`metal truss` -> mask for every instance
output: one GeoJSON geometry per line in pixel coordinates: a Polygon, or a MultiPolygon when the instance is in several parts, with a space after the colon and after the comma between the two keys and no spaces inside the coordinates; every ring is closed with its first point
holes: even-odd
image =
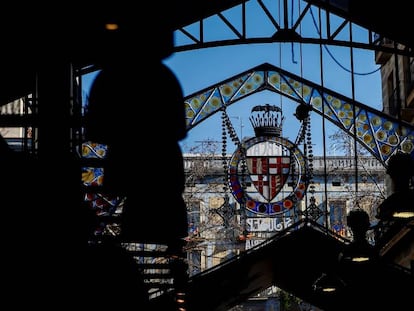
{"type": "Polygon", "coordinates": [[[185,97],[185,108],[187,128],[189,130],[217,112],[250,95],[266,90],[278,93],[300,104],[305,104],[312,110],[331,122],[355,139],[375,157],[385,165],[389,157],[397,150],[403,150],[414,155],[414,126],[396,119],[364,104],[342,95],[334,91],[314,83],[275,66],[265,63],[185,97]]]}
{"type": "Polygon", "coordinates": [[[177,40],[175,48],[175,52],[214,47],[247,44],[257,44],[281,42],[290,42],[308,44],[331,45],[364,49],[404,55],[413,55],[413,52],[401,45],[395,44],[393,46],[381,44],[384,38],[379,34],[355,24],[348,19],[341,17],[305,1],[298,1],[295,5],[292,1],[257,0],[253,1],[246,1],[229,9],[218,12],[193,24],[178,28],[175,33],[177,40]],[[257,34],[256,26],[252,15],[260,17],[263,26],[257,34]],[[221,27],[220,38],[210,30],[221,27]],[[358,37],[354,35],[356,29],[360,30],[358,37]]]}

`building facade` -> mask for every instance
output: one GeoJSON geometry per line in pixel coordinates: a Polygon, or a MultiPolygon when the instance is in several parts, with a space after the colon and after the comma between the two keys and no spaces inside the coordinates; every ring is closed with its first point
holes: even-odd
{"type": "MultiPolygon", "coordinates": [[[[187,180],[184,196],[188,204],[189,212],[189,230],[188,245],[190,268],[190,273],[197,273],[212,267],[227,258],[239,253],[256,245],[289,226],[302,217],[308,217],[342,236],[351,238],[351,234],[346,225],[346,217],[350,210],[357,208],[362,208],[369,214],[372,225],[376,223],[376,207],[386,196],[386,176],[384,166],[373,157],[367,156],[359,157],[357,166],[353,158],[348,156],[330,156],[325,158],[321,156],[315,156],[313,162],[313,177],[307,188],[311,187],[313,193],[307,193],[302,200],[296,202],[296,206],[286,213],[271,215],[256,214],[246,211],[232,195],[227,185],[227,171],[226,166],[230,160],[231,156],[227,156],[196,154],[185,154],[184,163],[187,180]]],[[[248,181],[246,186],[249,191],[254,191],[254,185],[248,181]]],[[[286,183],[285,188],[292,187],[286,183]]]]}
{"type": "MultiPolygon", "coordinates": [[[[377,64],[381,65],[382,94],[383,104],[383,112],[384,112],[398,119],[414,125],[414,57],[408,55],[397,54],[381,51],[376,51],[375,58],[377,64]]],[[[378,34],[378,44],[391,48],[396,47],[404,49],[404,47],[387,38],[381,37],[378,34]]]]}

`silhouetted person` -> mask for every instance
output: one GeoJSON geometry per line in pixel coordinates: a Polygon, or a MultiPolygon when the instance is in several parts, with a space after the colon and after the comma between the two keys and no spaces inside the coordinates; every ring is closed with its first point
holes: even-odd
{"type": "Polygon", "coordinates": [[[414,212],[414,191],[412,183],[412,179],[414,175],[414,161],[411,155],[406,153],[396,153],[390,157],[388,162],[387,173],[391,180],[391,193],[378,207],[376,216],[379,220],[376,231],[376,239],[379,244],[383,243],[400,229],[403,224],[406,223],[407,219],[397,218],[395,212],[410,211],[414,212]]]}
{"type": "Polygon", "coordinates": [[[399,271],[394,270],[392,266],[387,265],[379,255],[377,247],[369,243],[366,236],[367,232],[371,227],[368,213],[361,209],[355,209],[350,211],[347,217],[347,224],[352,232],[353,239],[349,244],[345,245],[343,250],[340,254],[339,263],[339,267],[340,275],[345,285],[342,292],[343,298],[339,307],[340,310],[355,310],[355,301],[358,301],[358,310],[405,310],[407,306],[403,306],[400,298],[412,292],[412,281],[409,281],[409,277],[400,278],[399,271]]]}
{"type": "Polygon", "coordinates": [[[187,235],[187,217],[185,204],[182,197],[184,186],[184,174],[182,154],[178,142],[185,136],[184,109],[183,97],[177,79],[167,67],[159,62],[146,60],[149,70],[143,70],[140,65],[130,62],[121,62],[107,68],[103,68],[96,78],[92,86],[89,99],[87,137],[91,141],[108,144],[107,158],[105,162],[103,186],[106,192],[126,197],[122,217],[121,232],[123,241],[146,241],[150,243],[164,243],[173,246],[187,235]]]}
{"type": "MultiPolygon", "coordinates": [[[[179,143],[186,135],[183,93],[178,80],[173,72],[161,61],[172,54],[173,40],[172,29],[168,23],[169,17],[173,17],[172,12],[162,11],[167,14],[156,20],[157,25],[151,30],[142,21],[135,25],[137,18],[132,15],[119,22],[119,30],[108,34],[108,41],[104,47],[101,61],[98,65],[101,69],[91,86],[85,124],[85,134],[87,140],[108,145],[108,150],[104,165],[103,190],[105,194],[125,198],[121,216],[119,240],[123,242],[159,244],[168,246],[168,252],[173,256],[184,257],[183,247],[188,227],[186,206],[182,196],[184,189],[184,171],[182,154],[179,143]],[[141,44],[137,44],[136,40],[140,40],[141,44]]],[[[154,7],[158,15],[161,11],[154,7]]]]}
{"type": "Polygon", "coordinates": [[[114,31],[108,31],[98,65],[101,69],[91,86],[87,108],[85,130],[86,139],[109,145],[104,172],[103,186],[106,192],[127,197],[122,214],[121,233],[123,241],[145,241],[149,243],[169,244],[171,252],[180,252],[188,228],[186,207],[182,197],[184,189],[184,177],[183,156],[178,142],[186,136],[186,126],[183,94],[180,83],[174,74],[162,61],[173,53],[173,28],[171,23],[174,16],[174,4],[167,3],[161,7],[157,4],[150,4],[147,12],[157,11],[155,24],[150,24],[127,11],[125,6],[118,16],[111,6],[104,14],[114,17],[110,21],[118,23],[119,28],[114,31]]]}
{"type": "Polygon", "coordinates": [[[347,226],[351,229],[352,233],[352,242],[348,245],[345,248],[341,255],[340,260],[343,262],[350,261],[362,263],[372,261],[377,259],[376,251],[373,246],[368,242],[367,237],[367,232],[370,228],[369,216],[367,212],[361,209],[356,209],[350,211],[347,217],[347,226]]]}
{"type": "Polygon", "coordinates": [[[381,220],[388,220],[392,218],[394,212],[404,209],[410,209],[414,210],[414,194],[412,182],[412,179],[414,175],[414,160],[410,154],[404,153],[396,153],[390,157],[386,173],[387,173],[391,180],[391,194],[378,206],[377,215],[376,217],[381,220]]]}

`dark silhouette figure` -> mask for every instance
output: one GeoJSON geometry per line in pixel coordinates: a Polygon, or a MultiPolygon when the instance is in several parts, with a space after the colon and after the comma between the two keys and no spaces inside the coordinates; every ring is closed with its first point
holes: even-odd
{"type": "Polygon", "coordinates": [[[376,243],[379,247],[382,245],[407,223],[409,218],[399,218],[395,213],[406,211],[414,212],[414,191],[412,183],[412,179],[414,175],[414,161],[411,155],[406,153],[396,153],[390,157],[388,162],[387,173],[391,180],[391,193],[378,207],[376,216],[379,220],[376,230],[376,243]]]}
{"type": "Polygon", "coordinates": [[[140,65],[133,62],[112,63],[110,67],[104,67],[95,80],[91,89],[87,117],[87,139],[108,145],[107,158],[105,162],[103,187],[106,193],[126,197],[122,215],[121,232],[122,240],[130,241],[167,244],[173,248],[182,247],[178,245],[187,234],[187,217],[185,204],[182,197],[184,186],[184,174],[182,154],[178,142],[185,134],[183,98],[179,84],[172,72],[162,63],[153,61],[148,70],[143,71],[140,65]],[[141,83],[144,77],[147,82],[141,83]]]}
{"type": "MultiPolygon", "coordinates": [[[[87,140],[108,145],[107,157],[104,161],[103,191],[106,195],[124,197],[120,225],[121,232],[118,238],[118,242],[159,244],[168,246],[167,253],[173,258],[185,258],[183,247],[188,228],[186,206],[182,196],[184,189],[184,170],[182,153],[178,142],[186,136],[183,93],[178,80],[173,72],[161,61],[172,53],[172,30],[168,24],[168,18],[157,20],[157,27],[148,31],[147,26],[140,22],[135,25],[136,17],[127,15],[126,19],[118,20],[119,30],[107,34],[107,40],[102,48],[101,62],[97,64],[100,69],[91,87],[85,120],[85,136],[87,140]],[[148,48],[143,48],[135,39],[148,44],[148,48]]],[[[181,265],[172,265],[171,269],[177,280],[185,280],[186,272],[181,265]]],[[[167,16],[171,16],[171,12],[163,11],[167,16]]]]}
{"type": "Polygon", "coordinates": [[[166,3],[161,7],[157,4],[149,4],[148,13],[153,9],[157,12],[156,24],[148,28],[147,19],[139,19],[136,15],[125,12],[126,6],[119,15],[109,6],[103,14],[120,27],[115,31],[108,31],[102,45],[102,54],[97,57],[101,61],[96,65],[101,69],[91,87],[86,116],[85,129],[86,139],[108,145],[103,185],[107,193],[127,197],[122,211],[121,236],[122,241],[133,241],[153,243],[168,244],[171,252],[181,252],[182,245],[188,229],[186,207],[182,197],[184,189],[184,174],[182,153],[178,142],[186,136],[186,127],[183,95],[180,83],[174,74],[162,61],[173,53],[173,29],[171,25],[175,8],[173,4],[166,3]]]}
{"type": "Polygon", "coordinates": [[[410,209],[411,208],[414,212],[414,192],[412,183],[412,179],[414,176],[414,160],[410,154],[404,153],[397,153],[390,157],[388,162],[387,173],[391,179],[391,195],[386,198],[378,207],[377,214],[377,218],[381,220],[390,220],[393,216],[394,212],[410,209]]]}
{"type": "Polygon", "coordinates": [[[351,243],[345,247],[340,257],[340,261],[343,263],[351,262],[358,263],[369,262],[371,263],[375,260],[377,260],[377,255],[376,250],[373,245],[370,244],[367,239],[367,232],[371,227],[368,213],[361,209],[356,209],[349,212],[347,219],[347,225],[351,230],[353,239],[351,243]]]}
{"type": "Polygon", "coordinates": [[[368,213],[361,209],[356,209],[349,212],[347,219],[347,224],[352,231],[353,239],[349,244],[345,245],[343,250],[340,254],[339,261],[339,269],[341,278],[345,285],[341,294],[343,298],[339,307],[340,310],[348,310],[355,309],[354,301],[358,301],[358,310],[376,310],[389,309],[402,310],[407,309],[400,297],[404,297],[411,294],[413,289],[412,277],[396,269],[381,257],[376,246],[369,243],[367,239],[367,231],[373,228],[370,224],[368,213]]]}

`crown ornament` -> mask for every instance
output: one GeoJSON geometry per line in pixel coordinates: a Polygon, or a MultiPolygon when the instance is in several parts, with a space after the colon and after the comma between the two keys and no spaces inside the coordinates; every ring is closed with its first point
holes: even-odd
{"type": "Polygon", "coordinates": [[[264,105],[258,105],[253,107],[251,111],[251,115],[249,119],[254,129],[255,134],[257,137],[262,136],[273,136],[280,137],[282,129],[284,118],[282,113],[282,109],[274,105],[266,104],[264,105]]]}

